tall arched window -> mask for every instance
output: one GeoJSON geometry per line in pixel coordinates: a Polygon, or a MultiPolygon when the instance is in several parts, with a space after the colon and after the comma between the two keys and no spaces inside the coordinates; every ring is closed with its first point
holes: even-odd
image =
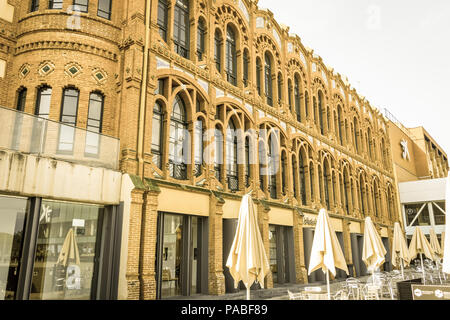
{"type": "Polygon", "coordinates": [[[39,88],[37,95],[36,106],[35,111],[35,115],[39,117],[49,119],[50,107],[52,91],[52,88],[47,86],[42,86],[44,87],[39,88]]]}
{"type": "Polygon", "coordinates": [[[312,115],[314,124],[318,125],[317,124],[317,105],[316,98],[317,97],[313,96],[313,106],[312,115]]]}
{"type": "Polygon", "coordinates": [[[25,109],[25,107],[27,92],[27,88],[22,87],[18,92],[17,99],[16,110],[18,111],[22,111],[22,113],[25,109]]]}
{"type": "Polygon", "coordinates": [[[168,0],[159,0],[158,3],[158,10],[157,23],[159,31],[159,33],[162,39],[167,42],[168,22],[168,0]]]}
{"type": "Polygon", "coordinates": [[[297,121],[300,122],[301,122],[301,117],[300,98],[300,81],[298,75],[295,75],[294,91],[295,109],[297,121]]]}
{"type": "Polygon", "coordinates": [[[338,105],[338,124],[338,129],[337,127],[339,139],[341,145],[343,145],[343,141],[342,126],[343,125],[342,120],[342,110],[340,105],[338,105]]]}
{"type": "Polygon", "coordinates": [[[196,177],[198,177],[202,174],[203,156],[203,149],[204,139],[203,141],[204,133],[204,129],[205,127],[203,122],[199,117],[195,123],[194,127],[195,133],[194,131],[195,142],[194,140],[195,150],[194,154],[195,156],[195,164],[194,173],[196,177]]]}
{"type": "Polygon", "coordinates": [[[282,90],[283,82],[282,75],[283,74],[279,73],[277,79],[278,96],[278,103],[281,104],[282,102],[283,97],[282,90]]]}
{"type": "Polygon", "coordinates": [[[172,110],[170,125],[169,144],[169,164],[170,176],[179,180],[187,180],[187,168],[186,164],[188,163],[187,158],[189,155],[189,146],[187,146],[187,127],[186,108],[183,100],[178,94],[175,98],[172,110]]]}
{"type": "Polygon", "coordinates": [[[243,58],[243,83],[246,88],[248,86],[249,76],[249,57],[248,50],[246,49],[244,49],[243,58]]]}
{"type": "Polygon", "coordinates": [[[281,186],[282,194],[285,195],[286,195],[287,191],[287,163],[286,152],[284,152],[282,153],[281,162],[281,186]]]}
{"type": "Polygon", "coordinates": [[[305,114],[308,119],[309,113],[309,95],[307,91],[305,91],[305,114]]]}
{"type": "Polygon", "coordinates": [[[329,184],[330,175],[328,167],[328,165],[325,161],[324,164],[323,173],[323,177],[324,185],[323,183],[324,189],[324,195],[325,199],[324,199],[328,210],[330,210],[331,206],[330,205],[329,184]]]}
{"type": "Polygon", "coordinates": [[[361,175],[359,183],[359,187],[360,201],[360,205],[361,211],[363,215],[366,215],[365,204],[364,197],[365,199],[364,190],[364,183],[362,175],[361,175]]]}
{"type": "Polygon", "coordinates": [[[358,132],[359,128],[358,126],[358,122],[356,118],[354,118],[354,124],[353,128],[354,138],[355,147],[358,154],[360,152],[358,140],[358,132]]]}
{"type": "Polygon", "coordinates": [[[245,139],[245,183],[246,187],[249,187],[250,185],[251,173],[251,165],[250,146],[250,137],[247,136],[245,139]]]}
{"type": "Polygon", "coordinates": [[[292,82],[290,78],[288,81],[288,100],[289,108],[292,112],[293,110],[292,100],[293,92],[292,82]]]}
{"type": "Polygon", "coordinates": [[[228,186],[229,190],[234,191],[239,190],[238,167],[238,145],[236,127],[232,119],[230,119],[227,130],[226,135],[226,160],[227,176],[228,186]]]}
{"type": "Polygon", "coordinates": [[[222,181],[222,177],[223,151],[223,137],[221,129],[219,126],[216,126],[215,131],[215,152],[214,165],[215,175],[217,179],[217,180],[222,181]]]}
{"type": "Polygon", "coordinates": [[[306,170],[307,166],[302,154],[302,151],[300,151],[299,154],[299,171],[300,187],[300,191],[302,203],[304,205],[306,205],[307,200],[306,197],[306,170]]]}
{"type": "Polygon", "coordinates": [[[261,95],[261,77],[262,67],[261,62],[259,58],[257,58],[256,61],[256,82],[258,95],[262,96],[261,95]]]}
{"type": "Polygon", "coordinates": [[[174,22],[173,35],[174,49],[176,53],[185,58],[189,58],[189,47],[190,43],[189,36],[190,23],[189,18],[189,0],[177,0],[175,5],[174,12],[174,22]]]}
{"type": "Polygon", "coordinates": [[[39,10],[39,0],[31,0],[30,12],[34,12],[39,10]]]}
{"type": "Polygon", "coordinates": [[[236,38],[235,33],[229,25],[227,28],[226,55],[226,71],[227,81],[233,85],[237,86],[237,72],[236,49],[236,38]]]}
{"type": "Polygon", "coordinates": [[[325,130],[323,119],[324,114],[323,99],[323,95],[321,91],[319,91],[318,96],[318,109],[319,121],[320,131],[323,136],[325,132],[324,130],[325,130]]]}
{"type": "Polygon", "coordinates": [[[60,152],[65,152],[72,153],[74,145],[75,133],[75,128],[77,121],[77,117],[79,98],[79,90],[75,88],[65,88],[63,92],[61,112],[60,116],[60,120],[61,124],[65,124],[60,127],[58,150],[60,152]]]}
{"type": "Polygon", "coordinates": [[[206,26],[203,18],[198,19],[197,32],[197,53],[198,61],[200,61],[203,59],[205,52],[205,46],[206,30],[206,26]]]}
{"type": "Polygon", "coordinates": [[[314,166],[312,162],[309,162],[309,168],[310,184],[310,188],[311,202],[314,198],[314,166]]]}
{"type": "Polygon", "coordinates": [[[222,72],[222,67],[221,69],[222,63],[221,61],[222,57],[222,38],[221,34],[219,30],[216,30],[215,32],[214,43],[214,57],[217,71],[220,73],[222,72]]]}
{"type": "Polygon", "coordinates": [[[323,176],[322,169],[320,165],[318,165],[318,176],[319,190],[319,194],[318,194],[320,202],[322,202],[323,198],[323,176]]]}
{"type": "Polygon", "coordinates": [[[92,155],[98,155],[100,144],[100,133],[102,133],[103,125],[103,116],[104,98],[103,94],[96,92],[90,93],[88,116],[87,125],[86,142],[85,153],[92,155]]]}
{"type": "Polygon", "coordinates": [[[97,15],[100,17],[110,20],[111,18],[111,5],[112,0],[99,0],[98,3],[98,10],[97,15]]]}
{"type": "Polygon", "coordinates": [[[293,193],[295,198],[298,199],[297,186],[297,181],[299,174],[297,162],[295,155],[292,155],[292,173],[293,189],[293,193]]]}
{"type": "Polygon", "coordinates": [[[274,133],[273,132],[269,135],[268,144],[268,153],[267,158],[268,156],[269,166],[268,185],[270,197],[273,199],[277,199],[277,177],[278,159],[279,161],[277,150],[278,149],[276,145],[277,139],[273,137],[274,133]]]}
{"type": "Polygon", "coordinates": [[[344,187],[344,191],[343,195],[344,201],[344,207],[346,211],[347,214],[350,214],[349,201],[349,193],[351,193],[351,189],[349,181],[349,177],[347,169],[345,168],[343,173],[344,187]]]}
{"type": "Polygon", "coordinates": [[[152,143],[151,150],[153,157],[152,161],[158,168],[162,169],[162,154],[163,134],[164,130],[163,125],[163,109],[160,103],[156,102],[153,110],[152,127],[152,143]]]}
{"type": "Polygon", "coordinates": [[[273,106],[273,99],[272,78],[272,65],[270,56],[266,52],[265,57],[265,70],[264,74],[265,80],[265,91],[267,99],[267,104],[271,106],[273,106]]]}

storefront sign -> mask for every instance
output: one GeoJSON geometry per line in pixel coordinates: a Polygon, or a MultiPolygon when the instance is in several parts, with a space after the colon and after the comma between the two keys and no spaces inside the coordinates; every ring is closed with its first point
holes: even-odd
{"type": "Polygon", "coordinates": [[[314,226],[316,226],[317,222],[317,219],[312,218],[305,216],[303,218],[303,225],[314,226]]]}
{"type": "Polygon", "coordinates": [[[412,285],[413,300],[450,300],[450,286],[435,285],[412,285]]]}

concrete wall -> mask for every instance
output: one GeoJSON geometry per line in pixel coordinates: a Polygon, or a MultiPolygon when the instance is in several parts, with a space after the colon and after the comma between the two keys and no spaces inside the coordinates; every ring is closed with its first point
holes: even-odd
{"type": "Polygon", "coordinates": [[[121,179],[122,173],[106,169],[89,167],[82,165],[51,159],[22,154],[11,151],[0,150],[0,191],[23,196],[36,196],[46,198],[70,201],[107,204],[119,204],[120,198],[121,179]]]}

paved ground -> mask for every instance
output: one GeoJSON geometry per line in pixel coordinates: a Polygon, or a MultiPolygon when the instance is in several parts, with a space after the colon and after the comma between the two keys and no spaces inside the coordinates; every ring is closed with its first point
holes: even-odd
{"type": "MultiPolygon", "coordinates": [[[[322,287],[322,291],[326,292],[327,288],[326,284],[320,283],[312,283],[308,284],[292,284],[278,285],[271,289],[267,289],[251,290],[251,300],[289,300],[287,290],[296,293],[302,291],[304,287],[318,286],[322,287]]],[[[246,300],[246,290],[241,290],[240,292],[218,296],[206,295],[197,295],[186,297],[178,297],[173,299],[180,300],[246,300]]],[[[334,280],[336,281],[330,281],[330,288],[331,292],[337,292],[340,287],[345,280],[341,281],[334,280]]],[[[367,280],[368,276],[357,278],[364,282],[367,280]]]]}

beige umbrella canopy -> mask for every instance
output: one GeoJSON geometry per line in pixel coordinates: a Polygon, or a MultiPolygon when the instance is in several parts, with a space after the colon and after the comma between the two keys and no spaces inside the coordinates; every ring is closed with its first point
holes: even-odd
{"type": "Polygon", "coordinates": [[[403,270],[404,266],[406,266],[410,263],[410,259],[409,254],[407,243],[402,229],[400,225],[397,221],[394,225],[394,230],[392,250],[392,264],[397,267],[401,267],[403,277],[403,270]]]}
{"type": "Polygon", "coordinates": [[[385,261],[385,256],[387,252],[382,242],[381,238],[376,229],[370,217],[367,217],[365,220],[363,248],[362,259],[366,265],[369,272],[374,273],[376,269],[380,267],[385,261]]]}
{"type": "Polygon", "coordinates": [[[424,255],[433,261],[433,250],[430,245],[428,241],[422,231],[420,227],[416,226],[409,248],[410,258],[413,259],[420,255],[422,271],[423,275],[423,279],[425,282],[425,272],[423,264],[423,255],[424,255]]]}
{"type": "Polygon", "coordinates": [[[336,277],[336,268],[343,270],[348,274],[349,274],[345,258],[338,240],[327,213],[326,209],[320,209],[318,218],[315,230],[311,254],[308,275],[317,270],[320,269],[327,274],[327,278],[328,294],[330,299],[329,280],[329,271],[336,277]]]}
{"type": "Polygon", "coordinates": [[[432,229],[430,229],[430,245],[432,249],[434,254],[434,258],[433,260],[437,261],[441,259],[443,255],[443,252],[440,245],[436,234],[434,230],[432,229]]]}
{"type": "Polygon", "coordinates": [[[250,195],[248,194],[243,197],[240,208],[237,228],[235,236],[226,265],[229,269],[232,276],[235,281],[235,288],[241,280],[247,288],[247,299],[250,299],[250,288],[255,281],[259,283],[263,289],[264,285],[264,278],[270,272],[270,267],[258,225],[256,208],[250,195]]]}
{"type": "Polygon", "coordinates": [[[72,227],[68,232],[64,241],[63,246],[59,255],[57,262],[57,264],[67,267],[69,264],[73,264],[80,265],[80,259],[78,247],[76,242],[74,232],[72,227]]]}

